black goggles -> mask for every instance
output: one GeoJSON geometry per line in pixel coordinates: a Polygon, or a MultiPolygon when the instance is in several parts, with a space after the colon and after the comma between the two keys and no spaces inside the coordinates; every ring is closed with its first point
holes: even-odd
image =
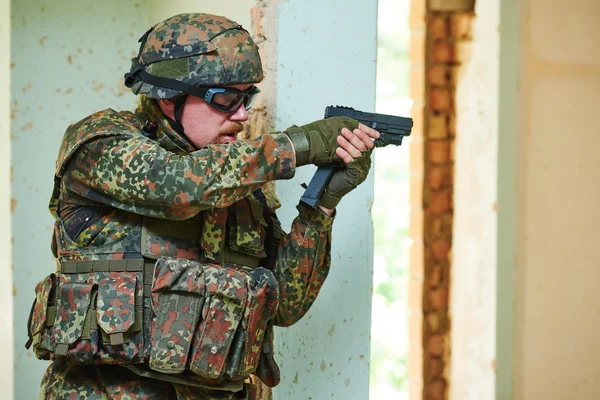
{"type": "Polygon", "coordinates": [[[250,109],[254,103],[260,91],[254,84],[253,86],[244,91],[235,88],[223,87],[195,88],[193,95],[203,98],[209,105],[223,112],[232,113],[236,111],[244,104],[246,110],[250,109]]]}

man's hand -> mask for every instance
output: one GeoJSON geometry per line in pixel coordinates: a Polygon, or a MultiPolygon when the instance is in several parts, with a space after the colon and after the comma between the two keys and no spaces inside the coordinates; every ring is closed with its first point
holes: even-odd
{"type": "Polygon", "coordinates": [[[292,126],[283,132],[290,138],[296,154],[296,166],[311,164],[319,165],[331,163],[341,163],[342,159],[338,155],[336,150],[339,146],[338,137],[343,129],[350,131],[358,128],[358,121],[344,117],[334,117],[320,120],[301,126],[292,126]]]}
{"type": "Polygon", "coordinates": [[[375,129],[367,127],[361,123],[358,128],[351,132],[348,128],[343,128],[340,136],[338,136],[337,141],[340,147],[336,149],[336,154],[346,163],[346,168],[336,171],[325,189],[320,201],[319,208],[328,215],[333,215],[333,210],[337,205],[342,197],[348,193],[365,180],[371,165],[370,155],[374,146],[373,139],[379,138],[380,134],[375,129]]]}

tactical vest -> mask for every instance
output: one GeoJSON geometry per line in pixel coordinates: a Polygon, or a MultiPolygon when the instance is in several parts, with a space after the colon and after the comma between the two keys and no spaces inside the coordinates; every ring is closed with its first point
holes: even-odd
{"type": "MultiPolygon", "coordinates": [[[[263,204],[252,195],[224,209],[208,209],[191,220],[171,221],[129,214],[124,222],[128,233],[123,239],[98,246],[81,246],[69,237],[57,211],[61,179],[67,162],[82,144],[97,137],[140,133],[140,126],[132,113],[101,112],[118,122],[108,130],[90,129],[94,116],[70,127],[65,134],[57,162],[54,194],[51,203],[51,211],[55,216],[53,246],[58,266],[57,271],[38,283],[28,325],[29,343],[40,360],[64,357],[80,363],[121,364],[143,376],[218,390],[239,391],[249,374],[256,374],[266,385],[275,386],[279,381],[279,370],[273,358],[273,335],[272,322],[279,302],[278,283],[271,270],[259,265],[265,258],[265,243],[268,224],[263,213],[263,204]]],[[[268,205],[274,208],[279,206],[271,186],[264,189],[268,205]]]]}

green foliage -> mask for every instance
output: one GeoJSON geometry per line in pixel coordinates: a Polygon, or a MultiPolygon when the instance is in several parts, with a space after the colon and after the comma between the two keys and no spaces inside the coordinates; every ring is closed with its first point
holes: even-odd
{"type": "MultiPolygon", "coordinates": [[[[378,149],[375,153],[375,199],[372,211],[375,235],[372,329],[370,399],[407,399],[408,305],[408,249],[410,241],[408,237],[409,215],[409,173],[408,146],[405,142],[402,147],[378,149]]],[[[410,34],[408,19],[410,2],[406,0],[379,0],[379,33],[377,75],[377,112],[405,116],[409,116],[410,102],[408,98],[409,60],[408,54],[410,34]]]]}

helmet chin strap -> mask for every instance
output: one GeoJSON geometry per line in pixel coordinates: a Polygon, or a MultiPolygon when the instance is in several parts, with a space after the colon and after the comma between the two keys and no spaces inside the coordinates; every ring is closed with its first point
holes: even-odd
{"type": "Polygon", "coordinates": [[[174,114],[175,119],[174,121],[168,118],[172,126],[193,148],[197,149],[196,147],[186,134],[185,134],[183,125],[181,120],[183,111],[187,98],[188,94],[184,94],[175,99],[174,114]]]}
{"type": "Polygon", "coordinates": [[[185,135],[184,130],[181,119],[186,100],[188,95],[184,94],[176,98],[175,103],[174,110],[175,124],[174,128],[181,134],[185,135]]]}

